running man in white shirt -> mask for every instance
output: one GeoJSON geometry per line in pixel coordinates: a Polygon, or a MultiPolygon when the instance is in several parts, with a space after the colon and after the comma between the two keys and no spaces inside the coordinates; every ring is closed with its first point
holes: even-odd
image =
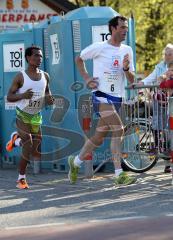
{"type": "Polygon", "coordinates": [[[49,77],[48,73],[42,71],[38,68],[41,66],[43,56],[41,48],[36,46],[31,46],[25,50],[25,57],[28,64],[28,68],[24,71],[21,72],[16,75],[8,92],[7,99],[10,102],[16,102],[16,119],[17,133],[13,134],[12,137],[7,146],[7,151],[11,151],[16,141],[17,143],[22,145],[22,153],[21,160],[19,166],[19,174],[17,184],[17,188],[24,189],[30,188],[29,187],[26,181],[26,169],[28,161],[32,160],[39,162],[41,158],[41,148],[40,148],[42,136],[41,133],[41,127],[42,121],[41,110],[45,104],[52,105],[54,101],[49,88],[49,77]]]}
{"type": "Polygon", "coordinates": [[[131,184],[136,180],[129,176],[122,170],[120,161],[121,153],[121,142],[123,134],[123,125],[119,115],[122,99],[125,95],[125,84],[126,78],[130,83],[134,83],[134,76],[133,53],[131,47],[121,43],[125,40],[128,29],[128,23],[126,18],[122,16],[117,16],[109,21],[109,30],[111,34],[110,40],[103,42],[94,43],[84,49],[76,59],[76,63],[80,73],[88,87],[92,90],[94,110],[100,115],[94,136],[87,140],[80,153],[77,157],[69,156],[68,161],[70,169],[69,172],[69,179],[71,183],[75,183],[77,179],[77,175],[81,164],[86,158],[87,155],[92,153],[95,148],[101,145],[108,132],[111,132],[111,142],[110,146],[115,169],[115,184],[131,184]],[[93,77],[90,77],[85,67],[84,61],[89,59],[93,59],[93,77]]]}

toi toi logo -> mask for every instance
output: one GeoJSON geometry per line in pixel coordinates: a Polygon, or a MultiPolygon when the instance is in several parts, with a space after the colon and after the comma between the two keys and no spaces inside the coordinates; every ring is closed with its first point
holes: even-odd
{"type": "Polygon", "coordinates": [[[111,34],[109,33],[105,34],[107,33],[100,33],[102,41],[108,40],[110,38],[111,34]]]}
{"type": "Polygon", "coordinates": [[[22,53],[22,49],[18,50],[20,51],[14,51],[16,52],[12,51],[10,53],[10,57],[11,55],[10,59],[11,65],[12,68],[16,67],[17,68],[22,67],[23,63],[22,65],[22,60],[23,54],[22,53]]]}

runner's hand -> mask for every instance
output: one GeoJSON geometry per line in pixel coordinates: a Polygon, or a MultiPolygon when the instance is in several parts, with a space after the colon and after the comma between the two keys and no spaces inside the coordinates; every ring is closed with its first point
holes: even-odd
{"type": "Polygon", "coordinates": [[[130,62],[129,55],[130,54],[126,54],[124,57],[123,62],[123,69],[128,69],[129,67],[130,62]]]}
{"type": "Polygon", "coordinates": [[[34,93],[32,90],[32,88],[29,89],[22,94],[22,99],[31,99],[34,93]]]}
{"type": "Polygon", "coordinates": [[[93,78],[89,78],[86,80],[87,84],[87,88],[90,89],[97,89],[98,85],[99,85],[98,80],[99,79],[95,77],[93,78]]]}
{"type": "Polygon", "coordinates": [[[51,95],[46,95],[45,98],[46,105],[53,105],[55,101],[55,98],[51,95]]]}

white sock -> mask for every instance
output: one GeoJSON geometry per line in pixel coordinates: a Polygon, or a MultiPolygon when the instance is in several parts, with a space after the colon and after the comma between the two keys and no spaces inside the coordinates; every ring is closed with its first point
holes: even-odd
{"type": "Polygon", "coordinates": [[[21,146],[20,141],[21,143],[21,138],[17,138],[15,141],[15,146],[21,146]]]}
{"type": "Polygon", "coordinates": [[[23,178],[25,179],[26,177],[25,173],[24,175],[19,174],[18,179],[19,180],[23,178]]]}
{"type": "Polygon", "coordinates": [[[84,162],[82,161],[81,161],[78,155],[77,155],[74,160],[74,165],[75,165],[79,167],[80,167],[80,165],[84,162]]]}
{"type": "Polygon", "coordinates": [[[120,169],[116,169],[115,172],[115,176],[118,177],[123,171],[121,167],[120,169]]]}

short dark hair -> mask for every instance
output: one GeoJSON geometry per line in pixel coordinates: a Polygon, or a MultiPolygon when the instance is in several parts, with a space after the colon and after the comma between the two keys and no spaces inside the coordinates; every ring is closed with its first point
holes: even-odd
{"type": "Polygon", "coordinates": [[[119,22],[119,20],[124,21],[124,22],[127,21],[127,18],[123,16],[119,15],[119,16],[114,17],[108,22],[109,26],[109,31],[112,35],[112,32],[111,27],[115,27],[116,28],[118,26],[119,22]]]}
{"type": "Polygon", "coordinates": [[[28,63],[27,56],[31,56],[33,54],[33,50],[41,50],[42,51],[41,47],[35,45],[31,45],[33,46],[26,48],[25,53],[25,58],[28,63]]]}

